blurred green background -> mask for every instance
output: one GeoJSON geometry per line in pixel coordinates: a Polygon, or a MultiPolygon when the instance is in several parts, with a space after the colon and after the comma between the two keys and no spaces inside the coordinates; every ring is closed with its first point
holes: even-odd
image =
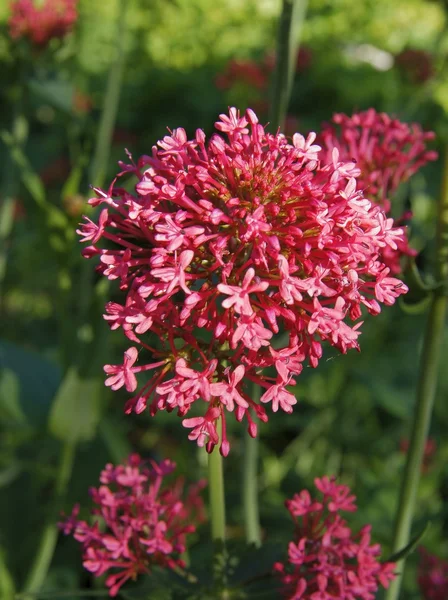
{"type": "MultiPolygon", "coordinates": [[[[22,40],[12,41],[7,31],[8,3],[0,2],[0,178],[1,217],[0,298],[0,555],[20,591],[31,567],[45,523],[55,523],[61,510],[69,511],[76,500],[87,505],[88,490],[107,461],[119,461],[133,448],[146,456],[169,457],[178,463],[179,471],[192,480],[205,473],[206,457],[190,441],[175,414],[124,416],[126,392],[111,393],[103,387],[103,363],[119,363],[128,342],[119,332],[109,333],[101,318],[103,301],[121,297],[97,282],[93,263],[82,260],[75,230],[82,214],[88,214],[89,184],[109,186],[127,149],[136,157],[148,153],[167,128],[184,127],[190,135],[199,127],[211,132],[215,118],[229,106],[252,107],[266,123],[280,1],[268,0],[79,0],[79,19],[72,34],[38,51],[22,40]],[[107,150],[98,147],[105,107],[119,101],[107,150]],[[64,497],[55,495],[55,482],[61,478],[61,458],[70,447],[75,454],[64,497]],[[9,219],[5,208],[8,197],[14,206],[9,219]],[[105,160],[107,174],[97,167],[105,160]]],[[[425,319],[424,306],[387,307],[378,318],[366,317],[360,352],[342,356],[328,350],[318,370],[306,369],[296,386],[299,402],[292,415],[275,414],[260,428],[261,446],[260,504],[264,538],[285,545],[293,532],[283,505],[284,499],[310,485],[316,475],[337,474],[354,489],[360,509],[349,520],[356,527],[372,522],[374,540],[383,543],[387,555],[414,398],[420,347],[425,319]]],[[[437,132],[435,148],[442,152],[448,137],[448,35],[446,2],[418,0],[310,0],[301,30],[301,42],[286,133],[315,131],[336,112],[350,113],[372,107],[437,132]]],[[[448,439],[448,370],[443,367],[431,432],[435,445],[425,467],[415,524],[415,533],[432,521],[423,543],[433,552],[447,558],[448,439]]],[[[430,273],[436,199],[440,188],[441,161],[427,167],[400,189],[391,211],[397,216],[412,209],[411,245],[419,251],[418,266],[430,273]]],[[[77,543],[61,537],[42,590],[90,588],[95,584],[82,568],[77,543]]],[[[239,476],[242,450],[242,427],[231,424],[231,456],[225,460],[230,538],[242,537],[239,476]]],[[[406,573],[404,598],[417,598],[415,552],[406,573]]]]}

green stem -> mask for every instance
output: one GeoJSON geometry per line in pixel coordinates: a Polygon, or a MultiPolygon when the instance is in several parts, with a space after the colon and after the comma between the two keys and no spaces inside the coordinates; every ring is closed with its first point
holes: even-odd
{"type": "Polygon", "coordinates": [[[216,446],[213,451],[208,456],[209,493],[212,538],[214,542],[225,543],[225,502],[224,489],[223,466],[223,459],[216,446]]]}
{"type": "MultiPolygon", "coordinates": [[[[39,591],[45,580],[53,557],[58,535],[58,528],[53,513],[44,529],[36,555],[23,590],[23,594],[31,594],[39,591]]],[[[68,442],[64,444],[56,478],[55,487],[55,503],[59,504],[64,498],[71,475],[73,467],[75,455],[75,444],[68,442]]]]}
{"type": "MultiPolygon", "coordinates": [[[[436,271],[438,281],[442,284],[434,291],[431,301],[420,362],[420,368],[409,449],[402,482],[394,532],[392,552],[397,552],[407,545],[410,539],[410,532],[416,503],[418,488],[423,461],[425,444],[429,429],[438,380],[438,375],[447,309],[448,249],[448,148],[445,159],[442,188],[438,210],[436,249],[436,271]]],[[[400,593],[404,563],[404,558],[399,565],[399,574],[388,589],[385,600],[397,600],[400,593]]]]}
{"type": "MultiPolygon", "coordinates": [[[[128,0],[120,0],[117,22],[116,39],[116,54],[109,71],[102,112],[99,125],[94,153],[88,176],[91,184],[101,188],[104,183],[110,154],[111,142],[116,121],[119,103],[125,63],[125,51],[124,46],[126,34],[126,8],[128,4],[128,0]]],[[[94,287],[90,262],[84,260],[81,266],[77,291],[79,313],[78,332],[89,325],[89,312],[92,308],[92,304],[94,300],[94,287]]],[[[86,371],[85,365],[89,363],[93,349],[80,341],[77,348],[75,360],[81,368],[82,373],[86,371]]]]}
{"type": "MultiPolygon", "coordinates": [[[[19,190],[19,179],[16,165],[11,155],[11,151],[8,151],[4,166],[4,175],[2,189],[2,201],[0,205],[0,307],[2,306],[3,296],[3,285],[6,274],[7,260],[7,242],[12,232],[14,221],[14,213],[15,197],[19,190]]],[[[18,65],[18,71],[19,73],[15,96],[13,104],[14,106],[12,118],[11,137],[12,142],[19,148],[22,149],[26,142],[28,135],[28,123],[24,114],[25,96],[25,86],[23,70],[23,66],[18,65]]]]}
{"type": "Polygon", "coordinates": [[[90,183],[96,186],[101,187],[104,183],[110,152],[110,148],[117,115],[124,70],[125,58],[124,46],[126,27],[125,13],[126,13],[127,0],[121,0],[120,3],[117,23],[116,42],[116,55],[109,72],[104,101],[98,132],[96,145],[89,175],[90,183]]]}
{"type": "Polygon", "coordinates": [[[282,5],[282,10],[279,22],[278,32],[276,65],[274,70],[270,118],[271,128],[275,130],[278,128],[283,129],[290,99],[299,46],[299,39],[301,27],[303,23],[307,6],[307,0],[283,0],[282,5]]]}
{"type": "MultiPolygon", "coordinates": [[[[261,544],[261,535],[259,513],[258,490],[258,481],[257,477],[258,471],[258,459],[259,441],[258,437],[252,438],[246,430],[245,434],[244,447],[243,480],[242,484],[243,494],[244,523],[246,535],[246,540],[248,544],[253,544],[258,548],[261,544]]],[[[252,398],[256,403],[259,400],[261,391],[260,386],[256,384],[252,384],[252,398]]]]}
{"type": "Polygon", "coordinates": [[[213,589],[214,597],[218,600],[228,600],[229,598],[227,567],[228,560],[227,556],[225,534],[226,521],[225,518],[225,502],[223,468],[223,459],[216,446],[213,451],[208,455],[209,493],[211,532],[213,543],[213,562],[212,566],[213,574],[213,589]]]}

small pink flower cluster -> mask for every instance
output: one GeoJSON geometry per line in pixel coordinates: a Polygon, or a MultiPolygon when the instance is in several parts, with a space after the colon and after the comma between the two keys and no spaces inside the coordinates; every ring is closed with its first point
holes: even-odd
{"type": "Polygon", "coordinates": [[[9,20],[9,27],[11,38],[16,39],[24,37],[28,39],[37,46],[44,46],[53,38],[63,38],[72,28],[77,19],[77,4],[78,0],[46,0],[38,5],[32,0],[14,0],[11,3],[11,14],[9,20]]]}
{"type": "Polygon", "coordinates": [[[204,520],[203,503],[199,493],[206,483],[202,482],[190,487],[185,500],[183,500],[183,479],[178,479],[175,483],[164,484],[164,478],[175,470],[175,464],[166,459],[159,464],[152,461],[147,467],[138,454],[130,456],[124,465],[115,466],[107,464],[100,477],[101,486],[90,490],[93,501],[98,507],[91,510],[94,520],[93,525],[78,519],[79,505],[75,506],[72,515],[59,524],[64,534],[72,534],[83,545],[83,567],[98,577],[111,570],[115,571],[107,577],[106,582],[111,597],[115,596],[122,585],[129,579],[134,580],[140,574],[150,572],[151,567],[155,565],[168,568],[185,567],[184,563],[180,557],[186,550],[186,535],[195,531],[194,523],[198,524],[204,520]]]}
{"type": "MultiPolygon", "coordinates": [[[[319,139],[329,160],[335,148],[339,151],[341,160],[354,160],[359,168],[358,186],[369,200],[381,206],[387,214],[391,207],[390,199],[396,191],[400,184],[407,180],[428,162],[437,159],[437,152],[426,150],[426,142],[434,138],[434,132],[424,132],[417,123],[409,125],[391,117],[384,113],[378,113],[372,109],[349,116],[342,114],[334,114],[331,125],[325,125],[319,139]]],[[[400,257],[404,255],[414,256],[416,252],[409,247],[407,237],[403,236],[397,243],[397,249],[389,247],[383,255],[384,261],[394,274],[401,272],[400,257]]],[[[410,212],[401,218],[409,217],[410,212]]]]}
{"type": "Polygon", "coordinates": [[[229,452],[224,413],[232,412],[238,421],[247,420],[249,433],[255,438],[258,429],[252,416],[267,422],[265,404],[270,403],[273,411],[291,412],[297,400],[286,386],[294,385],[306,359],[315,368],[322,355],[322,340],[344,352],[358,347],[361,321],[351,327],[348,322],[360,319],[363,306],[372,316],[380,313],[380,303],[391,305],[408,288],[391,274],[383,259],[384,252],[404,243],[405,233],[378,207],[357,190],[358,165],[341,159],[338,148],[322,154],[312,132],[306,139],[297,132],[290,142],[282,133],[268,134],[250,108],[242,118],[233,107],[228,115],[221,115],[215,127],[228,138],[215,134],[208,142],[202,129],[189,141],[183,128],[176,129],[153,147],[152,156],[142,156],[136,164],[121,164],[122,174],[131,173],[137,175],[136,195],[112,184],[107,192],[96,189],[97,196],[89,201],[92,206],[105,205],[96,224],[87,217],[78,232],[88,244],[83,256],[100,258],[99,271],[112,281],[116,280],[126,295],[125,305],[109,302],[105,317],[113,329],[121,328],[129,340],[147,351],[154,359],[136,365],[141,353],[134,345],[125,352],[122,365],[106,365],[107,383],[115,391],[123,386],[134,395],[126,404],[126,413],[144,411],[150,398],[152,415],[159,410],[175,410],[184,418],[198,399],[205,403],[205,415],[184,419],[183,425],[191,430],[189,438],[210,451],[218,444],[223,455],[229,452]],[[252,400],[248,387],[251,382],[263,388],[260,403],[252,400]],[[139,388],[137,375],[151,370],[155,373],[139,388]],[[147,332],[159,340],[155,348],[148,344],[147,332]],[[223,433],[219,436],[216,425],[221,416],[223,433]]]}
{"type": "Polygon", "coordinates": [[[334,114],[332,121],[333,125],[324,125],[321,135],[321,140],[329,158],[336,147],[342,160],[354,160],[360,169],[359,186],[369,198],[381,205],[388,212],[391,206],[390,199],[401,183],[407,180],[428,162],[437,159],[437,152],[426,150],[426,142],[435,138],[434,132],[424,132],[417,123],[409,125],[391,117],[385,113],[379,113],[372,109],[349,116],[342,114],[334,114]]]}
{"type": "Polygon", "coordinates": [[[420,548],[421,561],[419,565],[418,576],[418,582],[423,600],[446,600],[448,597],[448,562],[441,559],[436,556],[431,554],[425,548],[420,548]]]}
{"type": "Polygon", "coordinates": [[[370,545],[370,526],[364,526],[357,535],[353,535],[346,521],[339,516],[339,511],[356,512],[355,497],[347,486],[335,484],[334,478],[325,477],[315,480],[315,486],[323,496],[321,500],[311,498],[308,491],[304,490],[286,502],[286,506],[295,522],[296,528],[295,540],[289,543],[287,564],[275,563],[274,570],[279,574],[284,585],[284,597],[290,600],[373,600],[379,584],[387,588],[394,575],[395,564],[391,563],[381,563],[377,560],[382,550],[378,544],[370,545]]]}

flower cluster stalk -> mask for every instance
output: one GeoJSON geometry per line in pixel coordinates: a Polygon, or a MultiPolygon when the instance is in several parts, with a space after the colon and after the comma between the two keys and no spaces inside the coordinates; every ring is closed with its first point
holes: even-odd
{"type": "Polygon", "coordinates": [[[208,468],[209,484],[210,506],[210,514],[212,538],[214,542],[225,542],[225,503],[224,488],[223,465],[223,458],[217,449],[208,454],[208,468]]]}
{"type": "Polygon", "coordinates": [[[290,99],[299,43],[300,30],[305,16],[307,4],[307,0],[283,0],[282,5],[282,10],[279,22],[277,48],[276,64],[273,77],[272,98],[271,102],[270,119],[271,126],[274,131],[278,127],[283,130],[290,99]]]}
{"type": "MultiPolygon", "coordinates": [[[[261,545],[261,536],[259,514],[258,489],[258,479],[257,475],[258,471],[259,442],[258,437],[253,438],[246,430],[244,440],[243,489],[243,497],[244,523],[247,543],[252,544],[258,547],[261,545]]],[[[256,403],[259,399],[261,394],[261,387],[252,383],[252,392],[251,397],[256,403]]]]}
{"type": "MultiPolygon", "coordinates": [[[[424,455],[424,449],[429,429],[438,381],[438,376],[447,309],[448,257],[448,149],[446,149],[442,186],[438,210],[436,249],[436,274],[438,285],[432,295],[422,351],[416,401],[410,438],[410,444],[402,482],[395,527],[392,551],[397,552],[408,544],[415,507],[424,455]]],[[[397,600],[399,597],[404,567],[404,558],[399,565],[399,575],[390,587],[386,596],[386,600],[397,600]]]]}

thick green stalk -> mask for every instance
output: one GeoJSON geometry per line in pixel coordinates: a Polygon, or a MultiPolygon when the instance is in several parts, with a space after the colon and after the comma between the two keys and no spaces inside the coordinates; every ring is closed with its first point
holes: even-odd
{"type": "Polygon", "coordinates": [[[225,543],[225,502],[224,489],[223,466],[223,458],[216,447],[208,456],[209,496],[211,527],[212,538],[214,542],[225,543]]]}
{"type": "Polygon", "coordinates": [[[305,16],[307,4],[307,0],[283,0],[282,5],[282,12],[280,17],[278,31],[276,64],[273,77],[272,97],[271,101],[270,120],[271,128],[275,130],[284,128],[285,120],[290,99],[299,46],[299,39],[301,27],[305,16]]]}
{"type": "Polygon", "coordinates": [[[227,570],[227,563],[228,561],[226,547],[225,530],[226,526],[225,509],[224,479],[223,474],[223,459],[216,446],[213,451],[208,455],[208,469],[209,501],[211,528],[211,533],[213,544],[213,561],[212,565],[213,577],[213,589],[214,597],[218,600],[228,600],[230,596],[227,586],[228,581],[227,570]]]}
{"type": "MultiPolygon", "coordinates": [[[[40,544],[23,590],[23,593],[28,594],[38,592],[45,581],[53,556],[57,541],[58,533],[58,528],[54,518],[54,514],[51,514],[48,522],[44,529],[41,539],[40,544]]],[[[55,504],[59,504],[64,498],[71,475],[75,456],[75,444],[67,442],[63,445],[61,457],[56,478],[54,497],[55,504]]]]}
{"type": "MultiPolygon", "coordinates": [[[[431,301],[420,362],[420,368],[409,449],[403,477],[396,519],[392,551],[397,552],[409,543],[411,530],[424,454],[425,443],[428,435],[438,380],[438,375],[443,338],[447,312],[448,256],[448,147],[446,151],[442,187],[438,212],[436,251],[436,271],[437,279],[440,284],[434,292],[431,301]]],[[[386,600],[397,600],[399,597],[404,567],[404,558],[398,566],[399,574],[390,587],[386,595],[386,600]]]]}
{"type": "MultiPolygon", "coordinates": [[[[252,544],[258,547],[261,545],[261,537],[259,513],[258,490],[258,480],[257,475],[258,471],[259,437],[252,438],[246,430],[244,441],[243,483],[242,481],[244,522],[247,543],[252,544]]],[[[252,384],[252,398],[254,402],[258,402],[260,397],[261,387],[256,384],[252,384]]]]}

